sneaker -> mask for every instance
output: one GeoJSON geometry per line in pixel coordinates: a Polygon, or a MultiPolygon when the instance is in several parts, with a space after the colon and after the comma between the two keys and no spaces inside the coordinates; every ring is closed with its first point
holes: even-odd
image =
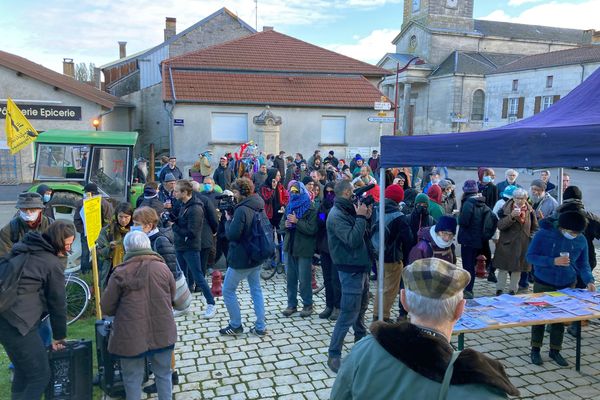
{"type": "Polygon", "coordinates": [[[252,327],[249,332],[257,336],[262,337],[266,336],[267,332],[265,328],[265,330],[259,330],[255,327],[252,327]]]}
{"type": "Polygon", "coordinates": [[[230,325],[228,325],[228,326],[219,330],[220,335],[236,336],[244,331],[242,326],[235,328],[230,325]]]}
{"type": "Polygon", "coordinates": [[[307,317],[309,317],[313,312],[313,306],[311,305],[309,306],[304,306],[301,312],[300,311],[300,316],[304,318],[307,317]]]}
{"type": "Polygon", "coordinates": [[[325,310],[320,313],[319,314],[319,318],[322,319],[328,319],[332,313],[333,312],[333,308],[329,307],[326,307],[325,310]]]}
{"type": "Polygon", "coordinates": [[[341,360],[340,357],[333,357],[329,356],[328,359],[327,364],[330,369],[335,373],[337,373],[339,369],[341,364],[341,360]]]}
{"type": "Polygon", "coordinates": [[[288,317],[297,312],[297,307],[287,307],[286,309],[282,311],[282,314],[286,317],[288,317]]]}
{"type": "Polygon", "coordinates": [[[569,364],[562,356],[559,351],[560,350],[555,350],[551,349],[549,353],[550,358],[554,360],[558,365],[565,367],[569,365],[569,364]]]}
{"type": "Polygon", "coordinates": [[[189,310],[189,307],[184,310],[181,311],[173,309],[173,314],[174,318],[176,318],[183,315],[187,314],[189,310]]]}
{"type": "Polygon", "coordinates": [[[209,319],[215,316],[217,309],[216,310],[216,305],[212,304],[208,304],[205,311],[204,316],[205,319],[209,319]]]}
{"type": "Polygon", "coordinates": [[[530,356],[531,358],[531,362],[534,364],[539,366],[543,364],[543,361],[541,357],[540,350],[539,348],[532,348],[530,356]]]}
{"type": "Polygon", "coordinates": [[[331,314],[328,319],[331,321],[336,321],[338,318],[340,314],[340,309],[334,307],[331,313],[331,314]]]}

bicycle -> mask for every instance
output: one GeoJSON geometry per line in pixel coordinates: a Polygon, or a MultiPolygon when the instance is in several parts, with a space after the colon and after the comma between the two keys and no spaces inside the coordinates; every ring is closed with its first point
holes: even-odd
{"type": "Polygon", "coordinates": [[[65,271],[65,289],[67,309],[67,325],[69,325],[76,321],[83,315],[87,308],[91,297],[91,291],[87,283],[76,275],[77,267],[65,271]]]}

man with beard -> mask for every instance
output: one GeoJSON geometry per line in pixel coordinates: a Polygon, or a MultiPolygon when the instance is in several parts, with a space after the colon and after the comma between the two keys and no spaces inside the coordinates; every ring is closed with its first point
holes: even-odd
{"type": "Polygon", "coordinates": [[[137,159],[137,162],[133,175],[134,182],[145,184],[147,180],[148,171],[147,164],[147,160],[146,160],[142,157],[141,157],[137,159]]]}
{"type": "Polygon", "coordinates": [[[541,180],[537,179],[531,182],[531,198],[532,204],[537,216],[538,220],[540,220],[553,214],[558,206],[558,202],[546,191],[547,187],[545,182],[541,180]]]}

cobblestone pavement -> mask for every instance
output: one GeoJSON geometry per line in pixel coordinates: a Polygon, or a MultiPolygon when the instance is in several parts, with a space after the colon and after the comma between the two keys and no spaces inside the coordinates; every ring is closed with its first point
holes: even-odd
{"type": "MultiPolygon", "coordinates": [[[[180,385],[175,388],[175,399],[182,399],[328,399],[335,376],[326,366],[328,344],[334,323],[319,319],[317,315],[324,307],[324,290],[315,297],[315,314],[308,318],[301,318],[298,313],[288,318],[281,316],[281,310],[286,306],[285,275],[277,275],[272,279],[263,283],[269,333],[264,339],[245,333],[236,337],[220,337],[218,329],[227,325],[228,319],[226,310],[221,298],[217,299],[218,315],[210,320],[201,319],[204,303],[202,294],[195,294],[191,312],[187,315],[178,317],[179,341],[176,347],[177,368],[180,375],[180,385]]],[[[600,397],[600,333],[597,322],[593,321],[582,330],[582,373],[575,372],[575,339],[565,333],[563,354],[570,363],[568,368],[561,368],[548,358],[548,337],[542,352],[544,360],[543,366],[532,365],[529,360],[530,328],[515,328],[466,335],[464,344],[499,360],[505,365],[513,383],[519,388],[522,398],[551,399],[587,399],[600,397]]],[[[247,284],[242,282],[239,298],[246,332],[254,324],[254,316],[247,284]]],[[[489,296],[495,293],[495,285],[478,278],[475,288],[475,296],[489,296]]],[[[344,355],[352,348],[353,335],[349,334],[346,339],[344,355]]],[[[600,278],[600,271],[596,270],[596,280],[600,278]]],[[[370,290],[376,290],[373,282],[370,290]]]]}

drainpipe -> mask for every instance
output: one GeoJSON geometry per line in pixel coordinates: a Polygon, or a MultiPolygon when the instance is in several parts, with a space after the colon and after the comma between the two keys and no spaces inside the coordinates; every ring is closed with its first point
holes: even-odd
{"type": "Polygon", "coordinates": [[[168,124],[169,138],[169,142],[170,154],[174,154],[174,150],[173,117],[173,111],[175,107],[177,102],[175,89],[173,80],[172,75],[172,68],[169,64],[169,76],[172,94],[171,108],[168,107],[167,103],[164,103],[164,106],[167,113],[169,119],[168,124]]]}

